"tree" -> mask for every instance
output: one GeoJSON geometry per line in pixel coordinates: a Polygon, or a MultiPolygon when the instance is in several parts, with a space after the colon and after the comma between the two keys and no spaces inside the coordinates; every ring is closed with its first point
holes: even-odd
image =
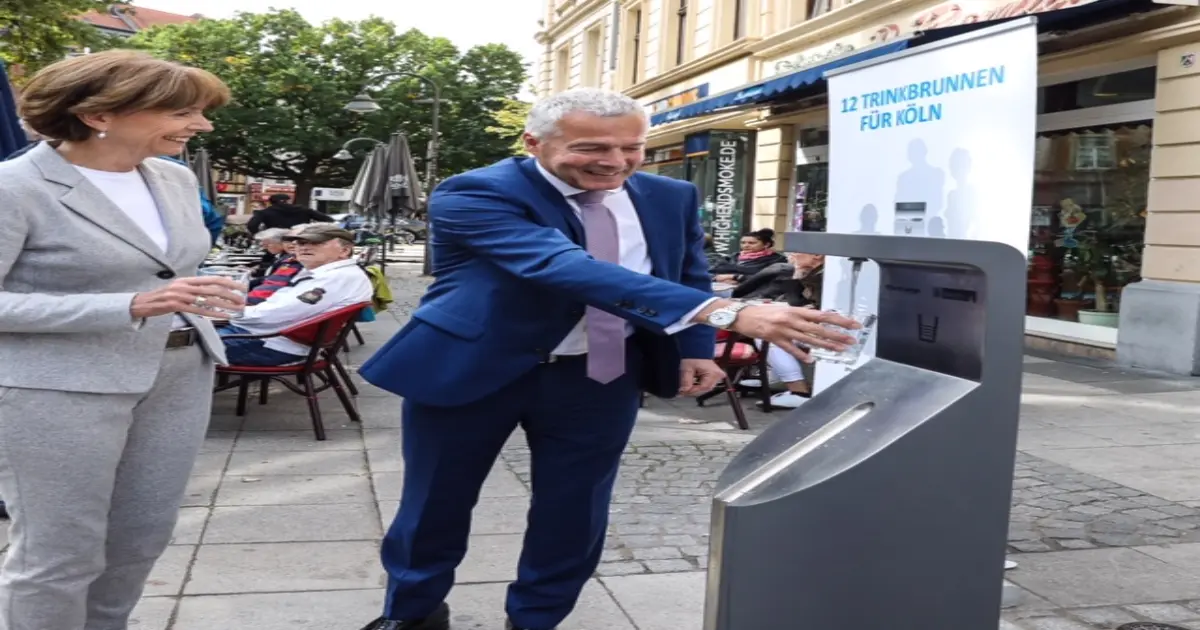
{"type": "Polygon", "coordinates": [[[213,114],[214,131],[199,140],[219,167],[249,175],[291,180],[297,185],[296,203],[306,203],[313,186],[345,187],[352,184],[360,160],[342,162],[333,158],[347,139],[364,136],[385,141],[394,130],[407,134],[419,172],[423,173],[432,115],[431,104],[420,102],[433,96],[420,80],[397,76],[367,88],[382,110],[365,116],[346,111],[342,108],[376,76],[395,70],[414,72],[438,82],[442,92],[438,177],[474,168],[511,155],[512,133],[488,131],[496,116],[527,78],[521,56],[503,45],[483,45],[462,53],[447,39],[428,36],[415,29],[399,34],[392,23],[376,17],[356,22],[334,20],[314,27],[294,11],[287,10],[163,27],[134,37],[133,43],[160,56],[207,69],[229,83],[235,102],[213,114]]]}
{"type": "Polygon", "coordinates": [[[125,1],[101,0],[0,0],[0,58],[9,65],[22,67],[24,76],[28,76],[45,66],[64,58],[72,48],[105,48],[112,39],[78,17],[89,11],[107,12],[112,4],[125,4],[125,1]]]}
{"type": "Polygon", "coordinates": [[[521,154],[525,152],[523,134],[527,118],[532,107],[530,103],[514,99],[508,99],[502,108],[493,114],[495,123],[486,129],[487,131],[505,138],[511,138],[510,150],[515,154],[521,154]]]}

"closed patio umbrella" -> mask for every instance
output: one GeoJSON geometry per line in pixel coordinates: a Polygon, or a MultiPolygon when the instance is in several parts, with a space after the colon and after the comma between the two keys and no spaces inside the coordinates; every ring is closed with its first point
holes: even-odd
{"type": "Polygon", "coordinates": [[[369,190],[368,186],[375,158],[375,151],[370,151],[366,156],[362,162],[351,189],[350,207],[359,214],[365,214],[369,204],[369,190]]]}
{"type": "Polygon", "coordinates": [[[387,147],[387,158],[384,183],[379,192],[382,200],[381,209],[385,215],[393,219],[400,216],[414,216],[418,211],[421,198],[421,183],[417,176],[407,137],[401,133],[393,133],[387,147]]]}
{"type": "Polygon", "coordinates": [[[217,191],[212,175],[212,167],[208,152],[205,148],[200,148],[192,157],[190,164],[193,171],[198,179],[200,190],[210,202],[215,204],[217,191]]]}
{"type": "Polygon", "coordinates": [[[387,216],[385,211],[386,199],[384,192],[386,184],[387,154],[387,146],[382,144],[375,147],[370,158],[370,165],[364,185],[366,197],[365,213],[367,217],[378,225],[382,225],[387,216]]]}

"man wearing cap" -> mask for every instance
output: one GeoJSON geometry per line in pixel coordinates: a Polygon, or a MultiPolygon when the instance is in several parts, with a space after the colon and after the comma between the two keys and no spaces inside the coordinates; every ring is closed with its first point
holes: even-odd
{"type": "Polygon", "coordinates": [[[373,293],[369,277],[351,258],[353,251],[353,233],[334,224],[312,224],[285,236],[283,240],[295,242],[296,258],[305,268],[263,302],[246,308],[233,324],[220,330],[225,342],[227,356],[230,364],[260,366],[285,365],[303,360],[309,352],[308,347],[282,337],[272,337],[264,339],[228,338],[227,335],[270,335],[334,310],[357,303],[370,301],[373,293]]]}

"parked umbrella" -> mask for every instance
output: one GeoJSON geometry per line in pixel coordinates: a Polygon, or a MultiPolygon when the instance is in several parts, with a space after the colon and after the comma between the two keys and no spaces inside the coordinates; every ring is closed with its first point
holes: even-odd
{"type": "Polygon", "coordinates": [[[0,60],[0,160],[24,147],[30,142],[20,123],[17,108],[3,62],[0,60]]]}
{"type": "Polygon", "coordinates": [[[351,197],[350,204],[353,210],[357,210],[359,214],[365,214],[369,204],[369,189],[368,185],[376,154],[374,150],[367,154],[362,163],[358,172],[351,190],[351,197]]]}
{"type": "Polygon", "coordinates": [[[200,148],[192,157],[190,164],[193,171],[198,179],[200,190],[210,202],[215,204],[217,191],[215,183],[212,176],[212,167],[209,155],[206,149],[200,148]]]}
{"type": "Polygon", "coordinates": [[[419,208],[421,196],[421,184],[418,178],[407,138],[403,133],[393,133],[387,148],[387,160],[383,185],[380,190],[382,212],[393,220],[400,216],[414,216],[419,208]]]}
{"type": "Polygon", "coordinates": [[[385,188],[387,164],[387,146],[378,144],[372,153],[370,161],[370,166],[364,186],[366,195],[365,215],[378,225],[382,225],[386,218],[385,206],[387,197],[382,192],[385,188]]]}

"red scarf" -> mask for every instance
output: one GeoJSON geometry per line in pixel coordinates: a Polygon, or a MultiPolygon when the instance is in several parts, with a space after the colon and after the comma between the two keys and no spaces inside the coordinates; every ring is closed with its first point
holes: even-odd
{"type": "Polygon", "coordinates": [[[738,258],[739,262],[743,262],[757,259],[769,256],[775,253],[770,249],[765,249],[757,252],[744,252],[740,253],[738,258]]]}

